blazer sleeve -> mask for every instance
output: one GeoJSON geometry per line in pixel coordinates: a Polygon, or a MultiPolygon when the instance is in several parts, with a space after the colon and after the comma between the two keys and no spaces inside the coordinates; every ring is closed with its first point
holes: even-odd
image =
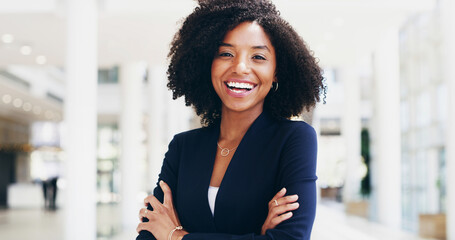
{"type": "Polygon", "coordinates": [[[299,208],[293,212],[293,216],[272,229],[267,230],[265,235],[257,235],[252,233],[245,235],[235,235],[212,233],[191,233],[184,236],[183,240],[298,240],[309,240],[315,216],[316,204],[316,178],[317,141],[315,132],[312,127],[304,123],[299,122],[294,125],[295,127],[283,147],[280,161],[280,167],[278,175],[278,181],[279,189],[286,187],[288,195],[298,194],[299,208]]]}
{"type": "MultiPolygon", "coordinates": [[[[166,152],[165,156],[157,184],[152,194],[162,203],[163,203],[164,194],[158,184],[161,179],[168,184],[171,189],[177,189],[177,182],[179,159],[179,152],[178,135],[176,135],[169,144],[167,154],[166,152]]],[[[137,237],[136,240],[157,240],[149,231],[142,230],[137,237]]],[[[153,210],[150,203],[146,209],[153,210]]],[[[173,196],[173,199],[176,199],[175,192],[172,192],[173,196]]],[[[143,217],[143,221],[147,221],[149,220],[143,217]]]]}

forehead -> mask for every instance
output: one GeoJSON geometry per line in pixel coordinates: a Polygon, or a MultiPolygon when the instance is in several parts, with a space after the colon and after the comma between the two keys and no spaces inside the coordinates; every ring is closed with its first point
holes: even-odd
{"type": "Polygon", "coordinates": [[[254,22],[243,22],[238,25],[233,29],[227,32],[222,42],[238,46],[236,45],[242,46],[240,45],[253,46],[262,46],[273,47],[269,38],[262,27],[258,23],[254,22]]]}

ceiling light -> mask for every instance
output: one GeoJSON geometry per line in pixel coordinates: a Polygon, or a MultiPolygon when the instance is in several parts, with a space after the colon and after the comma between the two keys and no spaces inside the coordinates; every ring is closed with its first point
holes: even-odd
{"type": "Polygon", "coordinates": [[[45,117],[48,119],[52,119],[54,117],[54,113],[51,111],[46,111],[45,113],[45,117]]]}
{"type": "Polygon", "coordinates": [[[24,102],[23,109],[24,111],[28,111],[27,112],[32,110],[32,104],[28,102],[26,102],[25,104],[24,102]]]}
{"type": "Polygon", "coordinates": [[[42,55],[38,56],[36,58],[36,63],[42,65],[46,63],[47,61],[46,57],[42,55]]]}
{"type": "Polygon", "coordinates": [[[17,99],[14,99],[13,104],[15,107],[20,108],[22,106],[23,100],[19,98],[15,98],[17,99]]]}
{"type": "Polygon", "coordinates": [[[12,43],[14,40],[14,36],[10,34],[3,34],[2,37],[2,41],[5,43],[12,43]]]}
{"type": "Polygon", "coordinates": [[[8,94],[5,94],[2,98],[2,99],[5,104],[9,104],[12,100],[12,96],[8,94]]]}
{"type": "Polygon", "coordinates": [[[42,110],[41,111],[41,107],[38,106],[34,106],[33,108],[33,112],[37,115],[39,115],[40,114],[42,110]]]}
{"type": "Polygon", "coordinates": [[[20,48],[20,52],[24,55],[30,55],[32,51],[32,48],[30,47],[31,46],[25,45],[20,48]]]}

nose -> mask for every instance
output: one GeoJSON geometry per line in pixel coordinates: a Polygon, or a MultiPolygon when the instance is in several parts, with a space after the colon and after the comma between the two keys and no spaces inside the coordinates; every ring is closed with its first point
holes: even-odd
{"type": "Polygon", "coordinates": [[[238,57],[234,63],[234,66],[233,71],[238,74],[245,74],[249,73],[250,69],[249,63],[248,63],[247,59],[242,57],[238,57]]]}

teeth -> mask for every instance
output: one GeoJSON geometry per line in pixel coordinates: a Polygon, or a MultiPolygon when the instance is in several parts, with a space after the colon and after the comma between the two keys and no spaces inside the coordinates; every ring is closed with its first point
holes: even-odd
{"type": "Polygon", "coordinates": [[[244,91],[240,90],[232,89],[230,90],[236,93],[241,93],[244,91]]]}
{"type": "Polygon", "coordinates": [[[250,90],[254,88],[254,86],[253,85],[248,83],[232,82],[227,82],[228,87],[232,88],[245,89],[246,89],[250,90]]]}

